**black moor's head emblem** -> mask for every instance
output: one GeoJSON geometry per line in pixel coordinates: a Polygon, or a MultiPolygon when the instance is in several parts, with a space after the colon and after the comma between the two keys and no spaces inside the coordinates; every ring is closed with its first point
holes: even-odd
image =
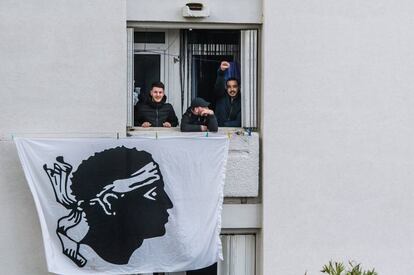
{"type": "Polygon", "coordinates": [[[158,165],[149,153],[123,147],[118,147],[97,153],[82,162],[69,180],[72,169],[71,165],[65,162],[62,156],[56,158],[53,168],[48,168],[46,163],[43,167],[50,179],[57,201],[70,211],[69,215],[59,219],[56,232],[61,242],[64,254],[74,261],[80,267],[84,266],[87,261],[79,252],[79,244],[87,244],[104,260],[114,264],[127,264],[132,253],[142,244],[144,239],[165,235],[165,225],[168,221],[168,215],[167,210],[173,207],[172,203],[165,191],[163,179],[158,165]],[[86,219],[89,229],[85,236],[79,241],[75,241],[67,231],[78,225],[82,219],[86,219]]]}

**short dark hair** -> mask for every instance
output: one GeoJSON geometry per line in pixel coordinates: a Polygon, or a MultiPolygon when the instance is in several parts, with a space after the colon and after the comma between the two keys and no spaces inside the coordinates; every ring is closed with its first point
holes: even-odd
{"type": "Polygon", "coordinates": [[[151,89],[155,87],[156,87],[160,88],[165,89],[165,85],[160,81],[155,81],[157,82],[153,82],[151,86],[151,89]]]}
{"type": "Polygon", "coordinates": [[[238,86],[240,86],[240,82],[239,79],[238,79],[235,77],[231,77],[227,79],[226,82],[226,87],[229,81],[236,81],[238,86]]]}

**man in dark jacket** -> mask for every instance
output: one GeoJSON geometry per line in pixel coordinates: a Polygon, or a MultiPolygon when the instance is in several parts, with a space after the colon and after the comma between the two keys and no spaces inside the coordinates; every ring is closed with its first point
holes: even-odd
{"type": "Polygon", "coordinates": [[[154,82],[152,86],[148,100],[146,102],[137,104],[134,111],[134,125],[144,127],[176,127],[178,124],[178,119],[171,104],[166,103],[166,97],[164,93],[164,84],[161,82],[154,82]]]}
{"type": "Polygon", "coordinates": [[[217,76],[214,91],[217,98],[216,107],[216,114],[219,126],[222,127],[241,127],[241,104],[240,87],[238,79],[234,78],[229,78],[225,82],[225,71],[229,69],[230,63],[225,61],[221,61],[220,68],[217,72],[217,76]]]}
{"type": "Polygon", "coordinates": [[[197,97],[198,98],[193,99],[190,106],[182,116],[181,125],[181,131],[186,132],[207,132],[205,131],[217,132],[218,128],[218,123],[213,111],[208,108],[210,103],[201,98],[197,97]]]}

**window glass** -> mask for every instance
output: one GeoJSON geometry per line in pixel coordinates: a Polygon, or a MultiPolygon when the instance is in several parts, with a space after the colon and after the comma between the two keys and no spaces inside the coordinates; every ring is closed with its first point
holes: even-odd
{"type": "Polygon", "coordinates": [[[191,97],[201,97],[210,102],[214,109],[217,98],[214,93],[214,87],[218,70],[220,66],[221,61],[226,61],[230,62],[236,66],[234,73],[236,78],[240,79],[240,31],[236,30],[189,30],[184,33],[187,37],[187,55],[190,66],[189,71],[190,69],[191,87],[191,97]]]}
{"type": "Polygon", "coordinates": [[[160,72],[161,56],[157,54],[134,54],[134,73],[135,87],[135,91],[139,97],[139,101],[141,102],[147,98],[152,83],[160,80],[160,72]]]}
{"type": "MultiPolygon", "coordinates": [[[[128,68],[129,84],[130,89],[129,100],[134,106],[148,96],[149,91],[153,82],[160,81],[164,83],[167,100],[173,107],[179,119],[195,97],[201,97],[211,103],[211,107],[215,112],[218,118],[220,127],[257,127],[257,40],[258,34],[257,30],[188,29],[176,29],[144,31],[136,28],[131,34],[128,46],[133,48],[133,60],[128,68]],[[239,92],[237,96],[231,95],[231,90],[226,90],[225,83],[228,78],[236,78],[238,82],[239,92]],[[219,67],[223,60],[231,64],[221,72],[220,85],[216,85],[219,67]],[[231,99],[231,106],[225,101],[227,94],[231,99]],[[218,92],[220,86],[222,86],[222,93],[218,92]]],[[[133,113],[128,117],[134,117],[133,113]]]]}
{"type": "Polygon", "coordinates": [[[161,44],[165,43],[165,32],[135,32],[134,35],[134,39],[135,43],[148,43],[146,44],[157,43],[161,44]]]}

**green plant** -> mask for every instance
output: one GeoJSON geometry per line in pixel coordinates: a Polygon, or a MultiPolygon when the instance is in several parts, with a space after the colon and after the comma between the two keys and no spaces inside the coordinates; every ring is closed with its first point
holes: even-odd
{"type": "Polygon", "coordinates": [[[323,266],[321,272],[330,275],[378,275],[378,274],[375,270],[375,269],[370,270],[366,270],[366,271],[362,270],[361,264],[354,264],[356,263],[350,261],[349,263],[349,267],[347,269],[344,264],[340,262],[335,262],[329,261],[329,263],[323,266]]]}

